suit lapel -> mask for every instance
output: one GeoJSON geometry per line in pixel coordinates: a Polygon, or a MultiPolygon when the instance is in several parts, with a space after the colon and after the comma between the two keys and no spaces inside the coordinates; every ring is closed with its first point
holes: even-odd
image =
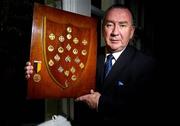
{"type": "Polygon", "coordinates": [[[97,66],[97,83],[96,81],[97,89],[100,90],[101,90],[104,82],[104,73],[103,75],[104,71],[104,67],[105,53],[105,47],[102,47],[100,50],[98,57],[97,61],[98,59],[97,66]]]}
{"type": "Polygon", "coordinates": [[[123,53],[121,55],[117,60],[115,64],[113,66],[110,72],[105,80],[104,79],[103,89],[108,88],[114,87],[111,85],[114,84],[115,84],[117,80],[116,78],[121,79],[123,79],[121,75],[122,75],[124,70],[126,69],[124,68],[127,68],[131,62],[132,58],[133,59],[135,52],[135,50],[131,47],[127,46],[123,53]]]}

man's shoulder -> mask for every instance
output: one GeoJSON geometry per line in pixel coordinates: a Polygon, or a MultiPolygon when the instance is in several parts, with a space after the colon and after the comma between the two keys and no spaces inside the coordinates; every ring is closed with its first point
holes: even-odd
{"type": "Polygon", "coordinates": [[[129,53],[133,53],[131,54],[132,56],[132,61],[131,59],[132,63],[133,63],[137,64],[141,66],[142,65],[146,65],[144,64],[149,65],[147,64],[156,65],[157,63],[157,61],[154,57],[154,56],[149,53],[146,53],[141,50],[140,50],[135,47],[131,46],[127,46],[127,49],[129,53]]]}
{"type": "Polygon", "coordinates": [[[152,60],[155,60],[154,56],[150,53],[148,53],[144,51],[143,51],[140,49],[135,48],[137,47],[131,46],[126,47],[130,50],[132,51],[130,52],[133,52],[135,56],[139,57],[140,58],[152,60]]]}

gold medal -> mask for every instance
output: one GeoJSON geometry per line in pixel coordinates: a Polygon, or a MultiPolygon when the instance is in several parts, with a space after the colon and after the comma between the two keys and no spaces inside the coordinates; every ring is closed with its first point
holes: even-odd
{"type": "Polygon", "coordinates": [[[69,71],[67,70],[65,71],[64,72],[64,73],[67,78],[69,75],[69,71]]]}
{"type": "Polygon", "coordinates": [[[74,62],[78,64],[80,61],[80,60],[77,56],[74,60],[74,62]]]}
{"type": "Polygon", "coordinates": [[[77,79],[76,75],[72,75],[71,79],[74,81],[77,79]]]}
{"type": "Polygon", "coordinates": [[[74,74],[76,70],[73,66],[70,68],[71,73],[73,73],[74,74]]]}
{"type": "Polygon", "coordinates": [[[54,64],[53,60],[50,59],[49,62],[49,66],[53,66],[54,64]]]}
{"type": "Polygon", "coordinates": [[[49,38],[50,40],[54,40],[55,39],[55,35],[52,33],[50,33],[49,38]]]}
{"type": "Polygon", "coordinates": [[[68,40],[69,38],[69,41],[72,37],[72,35],[71,34],[67,34],[66,36],[68,40]]]}
{"type": "Polygon", "coordinates": [[[69,52],[71,49],[71,48],[70,44],[67,44],[66,48],[69,52]]]}
{"type": "Polygon", "coordinates": [[[60,42],[64,42],[65,39],[64,36],[60,35],[62,36],[59,36],[59,40],[60,42]]]}
{"type": "Polygon", "coordinates": [[[57,53],[54,57],[55,61],[59,61],[60,59],[60,57],[57,53]]]}
{"type": "Polygon", "coordinates": [[[71,62],[71,58],[68,54],[68,56],[66,56],[65,61],[67,62],[71,62]]]}
{"type": "Polygon", "coordinates": [[[77,44],[79,42],[78,38],[75,37],[73,40],[74,44],[77,44]]]}
{"type": "Polygon", "coordinates": [[[64,70],[62,66],[61,65],[58,69],[58,70],[61,74],[64,70]]]}
{"type": "Polygon", "coordinates": [[[87,40],[84,39],[82,42],[83,45],[87,45],[88,41],[87,43],[87,40]]]}
{"type": "Polygon", "coordinates": [[[34,82],[39,82],[41,80],[41,76],[42,75],[38,74],[41,70],[41,63],[43,62],[35,60],[34,63],[34,67],[35,73],[33,77],[34,82]]]}
{"type": "Polygon", "coordinates": [[[71,27],[67,27],[67,32],[70,33],[72,32],[72,28],[71,27]]]}
{"type": "Polygon", "coordinates": [[[73,54],[76,54],[74,55],[78,54],[78,50],[76,48],[74,49],[73,50],[73,54]]]}
{"type": "Polygon", "coordinates": [[[51,45],[48,46],[48,51],[52,52],[54,49],[55,48],[51,45]]]}
{"type": "Polygon", "coordinates": [[[83,54],[84,56],[88,53],[87,52],[86,50],[82,50],[81,54],[82,52],[82,56],[83,54]]]}
{"type": "Polygon", "coordinates": [[[79,66],[82,70],[84,68],[84,64],[81,62],[79,65],[79,66]]]}
{"type": "Polygon", "coordinates": [[[59,47],[58,50],[59,53],[63,53],[64,51],[63,47],[59,47]]]}
{"type": "Polygon", "coordinates": [[[41,76],[38,74],[34,74],[33,78],[34,82],[39,82],[41,80],[41,76]]]}

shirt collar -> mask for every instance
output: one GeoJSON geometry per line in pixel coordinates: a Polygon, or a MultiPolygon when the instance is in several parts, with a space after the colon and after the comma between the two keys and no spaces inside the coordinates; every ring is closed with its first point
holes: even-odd
{"type": "MultiPolygon", "coordinates": [[[[124,49],[118,52],[111,53],[113,54],[111,55],[113,55],[115,60],[117,60],[122,53],[125,49],[126,47],[124,49]]],[[[109,54],[110,56],[110,53],[107,52],[107,49],[106,52],[106,58],[109,54]]]]}

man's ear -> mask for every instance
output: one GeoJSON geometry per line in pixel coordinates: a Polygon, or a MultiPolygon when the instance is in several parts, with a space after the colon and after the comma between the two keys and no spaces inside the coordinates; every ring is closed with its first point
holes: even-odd
{"type": "Polygon", "coordinates": [[[130,39],[132,39],[134,35],[135,30],[135,26],[132,26],[131,28],[130,39]]]}

